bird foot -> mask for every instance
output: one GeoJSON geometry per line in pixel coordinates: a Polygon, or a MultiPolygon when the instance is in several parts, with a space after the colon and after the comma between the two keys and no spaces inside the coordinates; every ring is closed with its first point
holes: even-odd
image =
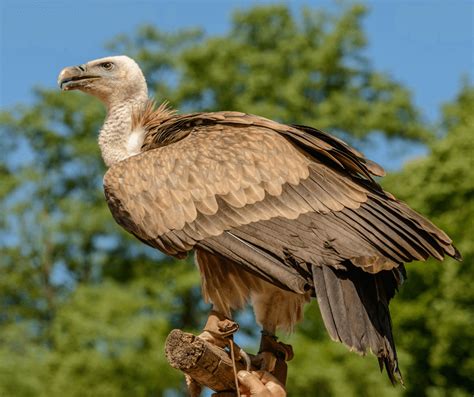
{"type": "Polygon", "coordinates": [[[253,357],[252,362],[253,365],[261,370],[270,372],[278,378],[282,383],[286,382],[287,367],[286,362],[291,360],[294,355],[292,346],[278,341],[276,336],[263,333],[262,338],[261,337],[260,349],[259,353],[253,357]]]}
{"type": "Polygon", "coordinates": [[[281,359],[285,361],[290,361],[294,356],[293,350],[291,345],[283,343],[278,341],[278,338],[274,335],[263,333],[261,339],[260,345],[260,349],[259,353],[264,352],[270,352],[274,354],[277,359],[281,359]]]}
{"type": "Polygon", "coordinates": [[[274,353],[265,351],[266,352],[261,352],[256,355],[252,358],[252,365],[262,371],[266,371],[271,373],[274,371],[276,364],[277,359],[274,353]]]}
{"type": "Polygon", "coordinates": [[[198,336],[215,345],[223,348],[229,345],[228,338],[232,337],[234,333],[238,332],[239,326],[235,321],[229,319],[220,313],[216,311],[211,311],[208,317],[208,319],[203,331],[203,332],[198,336]]]}
{"type": "Polygon", "coordinates": [[[207,322],[202,332],[199,337],[221,348],[225,348],[232,349],[236,361],[242,360],[247,370],[250,370],[251,362],[249,355],[233,341],[233,335],[238,331],[239,327],[238,323],[226,317],[222,314],[214,310],[209,313],[207,322]]]}

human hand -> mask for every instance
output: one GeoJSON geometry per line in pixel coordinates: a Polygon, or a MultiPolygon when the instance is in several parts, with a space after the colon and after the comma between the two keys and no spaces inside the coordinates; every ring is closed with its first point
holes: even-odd
{"type": "Polygon", "coordinates": [[[286,397],[286,391],[283,385],[272,375],[268,372],[262,371],[254,371],[250,372],[246,371],[239,371],[238,376],[240,387],[241,397],[286,397]]]}

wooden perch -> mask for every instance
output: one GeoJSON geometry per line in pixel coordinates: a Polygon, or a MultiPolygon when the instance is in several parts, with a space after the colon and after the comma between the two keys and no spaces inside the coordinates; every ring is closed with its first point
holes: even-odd
{"type": "MultiPolygon", "coordinates": [[[[190,376],[200,384],[209,388],[217,392],[228,391],[235,391],[235,385],[232,361],[227,351],[212,344],[192,334],[175,329],[168,335],[165,346],[165,351],[167,359],[171,366],[182,371],[190,376]]],[[[236,363],[237,371],[245,369],[244,364],[239,361],[236,363]]]]}
{"type": "MultiPolygon", "coordinates": [[[[196,382],[217,392],[235,392],[235,384],[233,367],[229,352],[198,337],[192,334],[175,329],[168,335],[165,346],[165,351],[168,362],[172,367],[180,370],[193,378],[196,382]]],[[[277,359],[275,369],[273,373],[282,384],[285,385],[287,372],[287,364],[284,359],[277,359]]],[[[237,372],[246,368],[241,361],[236,361],[236,366],[237,372]]],[[[257,370],[257,368],[252,366],[251,370],[257,370]]],[[[250,354],[248,354],[252,358],[256,357],[250,354]]]]}

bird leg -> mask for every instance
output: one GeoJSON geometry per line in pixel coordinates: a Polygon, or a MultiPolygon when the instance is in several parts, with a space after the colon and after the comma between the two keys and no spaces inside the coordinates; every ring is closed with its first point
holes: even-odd
{"type": "Polygon", "coordinates": [[[261,370],[271,372],[278,380],[284,384],[286,383],[287,366],[286,362],[291,360],[294,356],[292,346],[278,341],[278,338],[273,334],[262,330],[262,335],[260,343],[260,347],[258,355],[256,355],[252,361],[253,365],[261,369],[261,370]]]}

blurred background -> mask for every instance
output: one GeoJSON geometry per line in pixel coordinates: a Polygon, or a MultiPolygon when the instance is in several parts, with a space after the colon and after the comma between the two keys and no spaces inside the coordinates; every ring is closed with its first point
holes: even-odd
{"type": "MultiPolygon", "coordinates": [[[[288,387],[291,396],[407,396],[452,397],[472,396],[474,389],[474,241],[474,3],[470,1],[296,1],[277,3],[269,1],[200,1],[100,0],[64,1],[2,0],[0,4],[0,251],[0,397],[47,396],[184,396],[183,376],[166,364],[162,347],[170,329],[200,330],[208,307],[200,299],[199,276],[191,261],[176,261],[138,243],[114,223],[101,193],[104,168],[95,139],[105,113],[100,103],[80,93],[60,93],[55,82],[61,67],[112,54],[127,54],[140,62],[156,100],[167,100],[181,111],[236,110],[257,114],[288,123],[308,124],[340,136],[391,171],[381,184],[435,222],[453,238],[464,257],[462,264],[451,260],[409,264],[407,281],[391,305],[394,331],[406,388],[391,386],[372,355],[362,358],[329,340],[315,304],[308,305],[304,321],[293,336],[282,338],[294,346],[295,358],[290,364],[288,387]]],[[[243,327],[239,341],[254,350],[257,334],[250,311],[238,317],[243,327]]]]}

